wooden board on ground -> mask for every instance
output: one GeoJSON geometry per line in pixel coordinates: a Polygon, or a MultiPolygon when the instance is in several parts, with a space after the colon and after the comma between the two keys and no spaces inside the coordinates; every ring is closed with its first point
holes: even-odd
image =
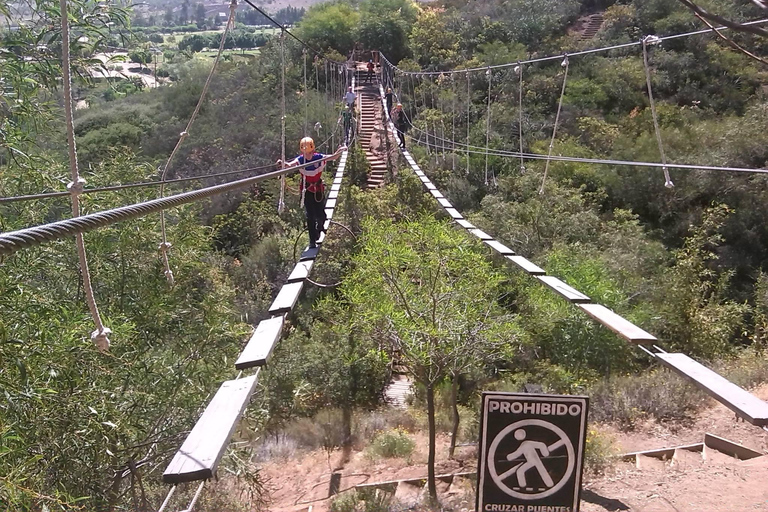
{"type": "Polygon", "coordinates": [[[430,190],[430,192],[436,199],[439,199],[444,198],[443,194],[438,190],[436,189],[430,190]]]}
{"type": "Polygon", "coordinates": [[[303,286],[303,281],[288,283],[283,286],[275,299],[269,309],[269,313],[274,315],[290,312],[297,302],[303,286]]]}
{"type": "Polygon", "coordinates": [[[454,206],[447,200],[448,199],[443,198],[438,198],[438,202],[441,206],[445,208],[450,208],[454,206]]]}
{"type": "Polygon", "coordinates": [[[209,479],[215,476],[218,465],[239,420],[248,403],[256,385],[257,375],[229,381],[223,383],[164,472],[163,479],[164,483],[172,484],[209,479]]]}
{"type": "Polygon", "coordinates": [[[604,306],[597,304],[579,304],[578,307],[595,320],[630,342],[639,344],[658,341],[656,337],[645,331],[604,306]]]}
{"type": "Polygon", "coordinates": [[[768,403],[755,396],[684,354],[680,353],[658,353],[654,356],[666,366],[688,379],[750,423],[759,426],[768,425],[768,403]]]}
{"type": "Polygon", "coordinates": [[[463,228],[468,229],[474,229],[475,227],[473,224],[466,220],[462,218],[463,219],[458,219],[455,221],[457,224],[463,228]]]}
{"type": "Polygon", "coordinates": [[[536,278],[544,284],[570,302],[575,303],[586,303],[591,301],[591,299],[577,290],[571,287],[556,277],[552,276],[541,275],[536,278]]]}
{"type": "Polygon", "coordinates": [[[257,327],[248,343],[235,364],[236,369],[241,370],[258,366],[262,366],[266,364],[281,335],[284,322],[284,316],[280,315],[260,322],[257,327]]]}

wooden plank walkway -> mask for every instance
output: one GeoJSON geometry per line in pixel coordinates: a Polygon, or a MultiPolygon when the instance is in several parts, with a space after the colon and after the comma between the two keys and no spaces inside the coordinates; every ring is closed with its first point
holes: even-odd
{"type": "Polygon", "coordinates": [[[253,375],[239,380],[231,380],[223,383],[168,466],[163,475],[164,483],[174,484],[213,478],[232,434],[253,393],[258,377],[253,375]]]}
{"type": "Polygon", "coordinates": [[[236,369],[242,370],[258,366],[264,366],[271,355],[282,333],[285,316],[277,316],[260,322],[247,345],[239,357],[235,364],[236,369]]]}
{"type": "MultiPolygon", "coordinates": [[[[523,257],[516,255],[514,251],[468,221],[451,204],[435,186],[418,165],[409,151],[401,149],[401,153],[413,171],[442,208],[457,224],[501,254],[524,271],[582,310],[591,318],[614,332],[629,342],[637,344],[648,344],[658,342],[657,338],[604,306],[592,303],[590,298],[554,276],[548,276],[544,270],[523,257]]],[[[653,353],[646,349],[648,354],[659,359],[662,363],[689,379],[751,423],[760,426],[768,426],[768,404],[683,354],[653,353]]],[[[386,124],[391,136],[396,137],[395,129],[391,121],[386,124]]]]}
{"type": "Polygon", "coordinates": [[[715,372],[682,353],[660,353],[655,355],[664,365],[681,375],[693,381],[693,383],[728,407],[751,424],[759,426],[768,425],[768,403],[762,400],[729,381],[715,372]]]}
{"type": "MultiPolygon", "coordinates": [[[[224,382],[162,475],[163,482],[173,484],[215,478],[217,468],[222,456],[255,388],[257,375],[224,382]]],[[[292,311],[296,304],[318,254],[319,248],[306,248],[268,310],[272,317],[259,323],[246,346],[235,363],[235,368],[241,371],[266,365],[281,336],[286,315],[292,311]]],[[[346,150],[340,158],[338,167],[329,196],[325,206],[328,219],[325,225],[327,231],[337,203],[348,155],[346,150]]]]}

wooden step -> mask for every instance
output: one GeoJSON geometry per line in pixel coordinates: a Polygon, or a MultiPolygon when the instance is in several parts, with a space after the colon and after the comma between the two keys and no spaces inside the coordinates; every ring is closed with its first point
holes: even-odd
{"type": "Polygon", "coordinates": [[[251,338],[235,364],[236,369],[242,370],[258,366],[262,366],[266,364],[274,349],[281,335],[284,322],[284,316],[277,316],[260,322],[254,332],[251,338]]]}
{"type": "Polygon", "coordinates": [[[680,353],[660,353],[654,355],[666,366],[688,379],[753,425],[760,426],[768,425],[768,403],[755,396],[684,354],[680,353]]]}
{"type": "Polygon", "coordinates": [[[257,382],[257,375],[224,382],[206,408],[163,474],[163,482],[173,484],[210,479],[216,476],[218,465],[241,416],[248,404],[257,382]]]}

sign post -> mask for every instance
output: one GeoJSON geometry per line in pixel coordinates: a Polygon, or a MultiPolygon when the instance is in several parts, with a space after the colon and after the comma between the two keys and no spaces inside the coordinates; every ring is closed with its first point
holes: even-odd
{"type": "Polygon", "coordinates": [[[482,398],[480,441],[480,453],[478,459],[477,512],[578,512],[579,507],[588,404],[588,397],[516,393],[484,392],[482,398]]]}

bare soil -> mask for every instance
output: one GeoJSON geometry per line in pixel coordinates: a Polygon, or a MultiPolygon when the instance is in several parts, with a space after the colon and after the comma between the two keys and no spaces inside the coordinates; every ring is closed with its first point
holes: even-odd
{"type": "MultiPolygon", "coordinates": [[[[672,463],[657,461],[637,468],[635,464],[617,461],[604,475],[586,475],[582,495],[581,512],[707,512],[768,511],[768,432],[736,419],[733,413],[722,405],[713,402],[692,421],[685,424],[661,424],[651,421],[632,432],[623,432],[611,426],[598,426],[599,430],[613,437],[618,452],[623,453],[702,442],[705,433],[715,434],[767,455],[747,461],[740,461],[716,452],[710,452],[704,460],[695,454],[672,463]]],[[[313,512],[327,511],[331,500],[327,499],[332,469],[341,466],[342,454],[338,451],[329,454],[321,450],[300,455],[296,459],[270,461],[260,465],[270,500],[269,510],[277,512],[305,511],[311,504],[313,512]]],[[[343,465],[340,490],[360,484],[426,476],[426,435],[417,432],[414,436],[417,448],[409,459],[372,459],[363,451],[353,449],[348,463],[343,465]]],[[[440,435],[438,439],[438,474],[476,470],[476,447],[460,447],[455,460],[447,460],[448,435],[440,435]]],[[[474,509],[474,492],[468,480],[442,486],[442,499],[446,508],[465,512],[474,509]]],[[[768,399],[768,385],[764,385],[753,392],[762,399],[768,399]]]]}

